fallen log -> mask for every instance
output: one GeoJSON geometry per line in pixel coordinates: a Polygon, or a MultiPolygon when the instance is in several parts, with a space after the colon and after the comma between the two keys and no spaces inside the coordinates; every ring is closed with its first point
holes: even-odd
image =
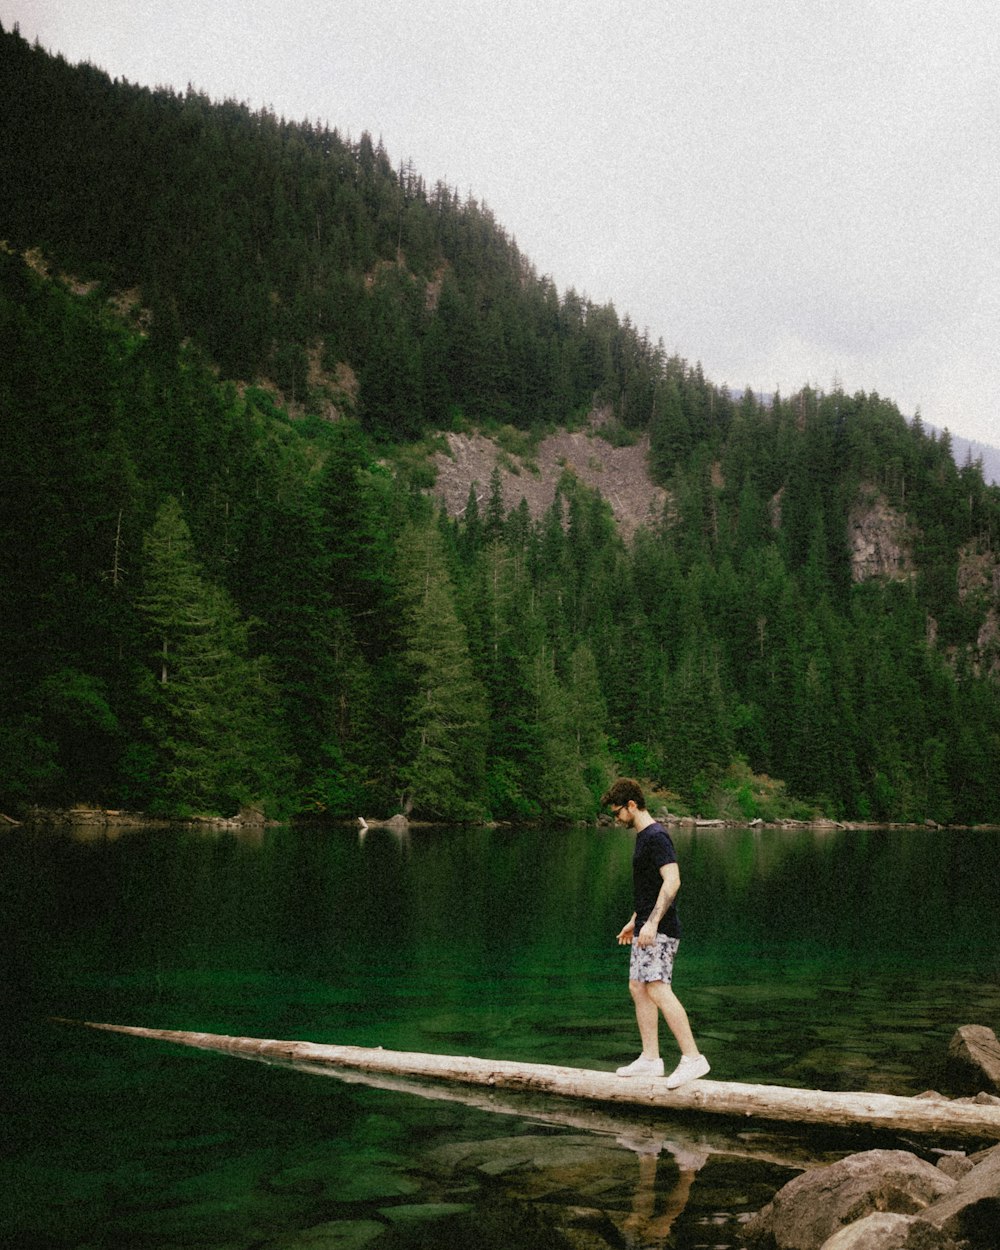
{"type": "Polygon", "coordinates": [[[865,1092],[834,1092],[700,1079],[670,1091],[661,1078],[621,1078],[612,1073],[559,1066],[285,1040],[251,1038],[81,1021],[62,1021],[97,1029],[280,1063],[309,1064],[513,1090],[531,1091],[608,1104],[624,1104],[671,1112],[689,1112],[842,1128],[848,1127],[980,1141],[1000,1141],[1000,1106],[953,1102],[943,1098],[918,1098],[865,1092]]]}

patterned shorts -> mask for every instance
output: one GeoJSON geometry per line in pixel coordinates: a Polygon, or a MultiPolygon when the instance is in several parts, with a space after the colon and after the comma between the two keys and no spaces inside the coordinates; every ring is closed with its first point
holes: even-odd
{"type": "Polygon", "coordinates": [[[672,981],[673,964],[679,945],[679,939],[658,933],[655,942],[652,946],[640,947],[636,938],[632,940],[630,962],[630,981],[651,982],[662,981],[668,984],[672,981]]]}

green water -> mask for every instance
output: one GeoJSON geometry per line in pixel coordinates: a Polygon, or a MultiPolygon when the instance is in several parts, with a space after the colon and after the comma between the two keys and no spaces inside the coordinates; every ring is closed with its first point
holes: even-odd
{"type": "MultiPolygon", "coordinates": [[[[630,835],[611,830],[415,830],[409,838],[332,828],[241,834],[137,829],[113,838],[19,829],[5,832],[0,847],[4,996],[0,1242],[21,1247],[374,1247],[589,1245],[738,1247],[740,1221],[809,1160],[856,1148],[856,1143],[680,1120],[668,1123],[523,1100],[491,1105],[367,1085],[51,1022],[57,1016],[170,1028],[467,1054],[608,1069],[635,1056],[638,1041],[626,989],[627,955],[613,940],[630,911],[630,835]]],[[[718,1079],[912,1093],[940,1084],[947,1041],[959,1023],[1000,1024],[1000,834],[702,830],[678,833],[684,935],[674,983],[718,1079]]]]}

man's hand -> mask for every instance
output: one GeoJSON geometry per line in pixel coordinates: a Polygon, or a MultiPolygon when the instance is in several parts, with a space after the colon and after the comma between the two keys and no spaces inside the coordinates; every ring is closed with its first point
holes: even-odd
{"type": "Polygon", "coordinates": [[[657,935],[657,924],[651,920],[647,920],[640,929],[637,941],[640,947],[647,947],[655,944],[657,935]]]}
{"type": "Polygon", "coordinates": [[[630,945],[633,939],[634,933],[634,916],[622,929],[617,936],[617,941],[619,945],[630,945]]]}

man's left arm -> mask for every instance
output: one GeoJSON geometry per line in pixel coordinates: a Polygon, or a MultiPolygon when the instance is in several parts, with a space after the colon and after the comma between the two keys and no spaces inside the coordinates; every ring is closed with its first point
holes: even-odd
{"type": "Polygon", "coordinates": [[[679,865],[675,862],[663,864],[659,870],[662,882],[655,904],[648,918],[641,927],[637,940],[638,945],[644,947],[655,943],[659,924],[676,897],[680,887],[679,865]]]}

